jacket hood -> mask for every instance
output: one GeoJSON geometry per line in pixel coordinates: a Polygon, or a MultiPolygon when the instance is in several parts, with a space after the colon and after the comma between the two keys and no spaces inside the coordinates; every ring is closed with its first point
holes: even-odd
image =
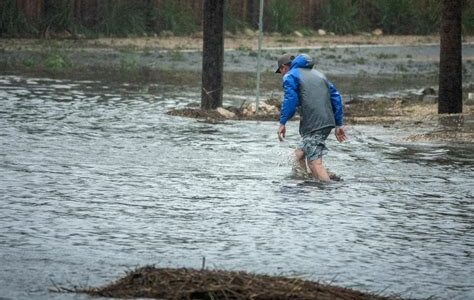
{"type": "Polygon", "coordinates": [[[297,68],[313,68],[314,64],[313,58],[306,54],[301,54],[297,56],[296,56],[294,60],[292,62],[290,66],[290,69],[297,68]]]}

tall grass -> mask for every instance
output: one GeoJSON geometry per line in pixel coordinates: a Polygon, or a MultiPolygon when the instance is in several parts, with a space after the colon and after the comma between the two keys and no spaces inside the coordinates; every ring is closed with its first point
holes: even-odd
{"type": "Polygon", "coordinates": [[[97,30],[105,35],[122,36],[126,36],[130,34],[144,34],[146,29],[145,24],[145,10],[140,7],[135,1],[119,0],[103,0],[99,2],[99,16],[101,16],[99,23],[97,25],[97,30]]]}
{"type": "Polygon", "coordinates": [[[192,33],[196,31],[198,27],[197,22],[192,12],[187,8],[182,6],[174,0],[166,0],[158,13],[160,28],[160,30],[168,30],[172,32],[177,35],[184,35],[192,33]]]}
{"type": "Polygon", "coordinates": [[[474,1],[466,1],[465,4],[466,2],[464,9],[462,18],[462,28],[464,33],[467,34],[474,34],[474,1]]]}
{"type": "MultiPolygon", "coordinates": [[[[75,15],[74,11],[76,0],[22,0],[26,1],[38,1],[44,4],[43,9],[30,19],[18,8],[18,3],[27,3],[14,0],[0,0],[0,36],[29,36],[42,33],[46,30],[60,32],[67,30],[71,32],[81,32],[88,36],[104,35],[111,36],[141,35],[145,33],[156,33],[166,30],[178,35],[188,35],[200,29],[200,12],[192,9],[198,5],[190,0],[163,0],[159,1],[145,0],[99,0],[97,6],[81,7],[80,16],[75,15]]],[[[307,7],[303,1],[283,0],[266,0],[265,4],[264,21],[265,31],[270,32],[290,33],[297,29],[317,29],[322,28],[340,34],[348,34],[363,30],[383,29],[385,34],[425,34],[438,33],[440,21],[440,0],[320,0],[318,8],[308,13],[311,17],[311,23],[303,23],[308,19],[299,20],[300,12],[307,7]]],[[[258,1],[242,0],[225,0],[224,29],[235,33],[249,26],[257,27],[255,21],[258,16],[258,1]],[[250,10],[244,13],[246,20],[239,16],[239,10],[231,10],[245,4],[250,10]]],[[[463,34],[474,34],[474,0],[460,0],[465,2],[463,14],[463,34]]]]}
{"type": "Polygon", "coordinates": [[[224,15],[224,27],[226,31],[231,31],[229,32],[235,33],[242,30],[243,29],[247,26],[246,22],[243,20],[241,20],[235,16],[230,8],[229,0],[225,0],[224,15]]]}
{"type": "Polygon", "coordinates": [[[441,9],[441,0],[425,0],[425,5],[424,9],[419,9],[415,7],[416,13],[415,12],[416,18],[413,23],[414,28],[413,33],[416,34],[429,34],[435,32],[437,32],[440,25],[441,9]]]}
{"type": "Polygon", "coordinates": [[[14,2],[14,0],[4,0],[0,2],[0,36],[19,36],[28,35],[33,33],[37,33],[37,29],[30,23],[27,20],[23,13],[19,11],[14,2]]]}
{"type": "MultiPolygon", "coordinates": [[[[321,11],[314,23],[315,26],[321,26],[330,31],[340,34],[344,34],[353,33],[360,30],[371,30],[377,28],[381,28],[386,34],[428,34],[437,33],[439,28],[441,11],[440,10],[440,0],[421,0],[417,1],[405,0],[328,0],[323,3],[321,11]]],[[[465,24],[466,32],[472,32],[472,27],[473,21],[469,21],[469,13],[466,13],[462,23],[465,24]]],[[[468,4],[468,0],[465,7],[466,11],[473,11],[468,4]]]]}
{"type": "Polygon", "coordinates": [[[416,11],[414,1],[410,0],[378,0],[373,2],[379,13],[379,17],[374,24],[383,29],[385,33],[398,34],[414,34],[414,25],[417,21],[416,16],[416,11]]]}
{"type": "Polygon", "coordinates": [[[73,15],[72,0],[51,0],[48,2],[48,6],[45,11],[41,27],[45,30],[48,29],[48,30],[59,31],[70,30],[73,26],[73,15]]]}
{"type": "Polygon", "coordinates": [[[296,18],[298,14],[298,6],[294,4],[296,2],[289,0],[269,0],[267,5],[266,18],[266,22],[264,22],[267,31],[284,33],[286,34],[292,32],[296,27],[296,18]]]}
{"type": "Polygon", "coordinates": [[[361,28],[360,22],[357,18],[359,12],[356,4],[351,0],[332,0],[324,3],[321,10],[321,23],[323,28],[330,31],[334,32],[338,34],[346,34],[353,33],[361,28]]]}

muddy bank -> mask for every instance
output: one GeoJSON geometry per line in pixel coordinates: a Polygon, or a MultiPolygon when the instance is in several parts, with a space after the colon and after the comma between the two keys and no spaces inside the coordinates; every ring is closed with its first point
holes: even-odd
{"type": "MultiPolygon", "coordinates": [[[[144,38],[65,40],[0,39],[0,68],[3,74],[42,76],[57,78],[93,79],[134,83],[148,85],[158,83],[174,85],[201,86],[202,46],[200,37],[149,37],[144,38]]],[[[307,52],[315,58],[317,68],[328,76],[328,77],[346,97],[352,97],[367,94],[395,92],[437,85],[439,54],[438,36],[383,36],[379,37],[358,35],[360,36],[332,36],[320,37],[266,36],[263,45],[261,86],[262,92],[268,95],[280,89],[280,78],[274,74],[276,58],[284,52],[307,52]]],[[[256,36],[234,36],[225,38],[224,71],[224,93],[237,88],[239,94],[255,94],[257,58],[256,45],[256,36]]],[[[463,47],[464,84],[471,84],[474,72],[474,37],[465,37],[463,47]]]]}
{"type": "Polygon", "coordinates": [[[137,297],[144,298],[175,299],[232,299],[236,300],[243,299],[269,299],[313,299],[336,300],[350,299],[357,300],[381,300],[400,299],[395,297],[387,297],[324,284],[295,278],[287,278],[278,276],[258,275],[242,272],[215,270],[172,269],[149,267],[143,267],[129,273],[125,276],[108,285],[102,287],[80,290],[78,292],[100,297],[131,298],[137,297]]]}
{"type": "MultiPolygon", "coordinates": [[[[413,95],[409,97],[391,99],[363,100],[355,99],[351,101],[345,101],[344,105],[345,125],[350,126],[360,124],[376,124],[386,127],[414,127],[419,129],[420,133],[408,137],[407,141],[424,142],[436,142],[443,143],[450,142],[474,144],[474,104],[463,105],[463,114],[439,115],[437,111],[437,103],[423,101],[421,95],[413,100],[413,95]]],[[[277,98],[271,98],[262,102],[257,112],[254,103],[245,103],[239,107],[229,106],[215,110],[202,110],[198,107],[188,107],[183,109],[169,110],[169,114],[177,116],[195,118],[203,122],[212,123],[223,122],[227,120],[253,120],[278,122],[280,102],[277,98]]],[[[294,119],[298,120],[298,114],[294,119]]]]}
{"type": "MultiPolygon", "coordinates": [[[[91,76],[99,70],[114,70],[118,72],[130,74],[139,73],[153,73],[167,71],[200,72],[202,64],[201,38],[171,38],[106,39],[88,40],[30,40],[4,39],[0,40],[0,64],[5,71],[23,70],[28,71],[45,71],[51,73],[69,73],[86,72],[91,76]]],[[[299,38],[291,37],[268,37],[264,41],[262,53],[262,69],[264,73],[274,73],[276,58],[284,52],[307,52],[315,58],[318,69],[330,76],[418,76],[436,76],[438,71],[439,53],[439,44],[436,37],[363,37],[365,36],[299,38]]],[[[256,37],[236,37],[226,39],[226,48],[224,58],[224,71],[232,72],[255,73],[257,64],[256,37]]],[[[474,44],[471,37],[466,37],[463,46],[463,59],[466,79],[474,75],[474,44]]]]}

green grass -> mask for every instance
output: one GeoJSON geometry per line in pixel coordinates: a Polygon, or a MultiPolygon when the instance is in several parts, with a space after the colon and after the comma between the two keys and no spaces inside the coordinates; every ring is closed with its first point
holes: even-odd
{"type": "Polygon", "coordinates": [[[296,26],[296,19],[298,15],[298,6],[293,4],[295,3],[290,0],[268,0],[266,7],[265,17],[264,17],[266,21],[264,25],[267,31],[274,32],[279,32],[285,34],[287,34],[295,30],[296,26]]]}
{"type": "Polygon", "coordinates": [[[109,36],[143,35],[146,29],[145,22],[145,11],[138,6],[135,2],[122,0],[118,0],[114,1],[101,1],[99,4],[99,15],[101,16],[100,21],[97,25],[96,30],[109,36]]]}
{"type": "Polygon", "coordinates": [[[169,51],[170,56],[170,60],[173,61],[184,61],[185,59],[183,53],[178,49],[173,49],[169,51]]]}
{"type": "Polygon", "coordinates": [[[371,55],[378,59],[391,59],[398,58],[398,55],[397,54],[381,53],[377,53],[379,54],[375,54],[371,55]]]}
{"type": "Polygon", "coordinates": [[[333,0],[331,1],[326,1],[322,7],[321,20],[323,28],[324,28],[337,34],[346,34],[353,33],[360,27],[357,20],[358,10],[357,4],[356,6],[353,1],[349,0],[333,0]]]}
{"type": "Polygon", "coordinates": [[[417,19],[416,10],[415,6],[411,0],[379,0],[374,2],[379,14],[379,18],[376,22],[383,30],[384,32],[392,34],[409,34],[413,33],[415,27],[414,24],[417,19]]]}
{"type": "Polygon", "coordinates": [[[230,8],[229,4],[229,0],[225,0],[224,15],[224,29],[233,33],[235,33],[243,31],[248,25],[244,20],[240,20],[238,17],[234,16],[230,8]]]}
{"type": "Polygon", "coordinates": [[[295,40],[290,38],[280,38],[275,40],[277,41],[275,42],[284,43],[294,43],[295,40]]]}
{"type": "Polygon", "coordinates": [[[56,52],[51,52],[53,53],[49,53],[43,61],[43,66],[46,70],[51,71],[61,71],[66,69],[70,67],[72,65],[69,61],[65,56],[60,53],[56,52]]]}
{"type": "Polygon", "coordinates": [[[240,44],[237,48],[236,50],[244,52],[250,52],[253,50],[248,46],[247,46],[240,44]]]}
{"type": "Polygon", "coordinates": [[[120,60],[120,71],[126,73],[134,73],[138,72],[139,68],[138,63],[138,58],[137,54],[131,53],[127,53],[122,56],[120,60]]]}
{"type": "Polygon", "coordinates": [[[45,11],[44,17],[41,23],[42,30],[50,30],[60,32],[66,30],[71,30],[73,26],[73,11],[72,9],[73,5],[72,0],[65,0],[61,1],[49,1],[48,7],[45,11]]]}
{"type": "Polygon", "coordinates": [[[0,7],[1,11],[0,16],[0,36],[24,36],[34,34],[36,34],[38,31],[32,22],[28,22],[24,14],[17,9],[13,0],[4,0],[2,4],[0,0],[0,7]]]}
{"type": "MultiPolygon", "coordinates": [[[[0,37],[20,37],[43,36],[46,32],[57,33],[68,31],[74,34],[82,34],[88,37],[109,36],[128,37],[170,31],[177,35],[188,35],[200,30],[200,17],[190,6],[191,1],[164,0],[158,1],[107,0],[97,1],[98,5],[83,7],[78,17],[73,0],[52,0],[45,2],[42,14],[28,19],[20,9],[16,0],[0,0],[0,37]]],[[[265,31],[289,34],[298,29],[305,36],[314,36],[314,31],[321,28],[339,34],[350,34],[359,31],[370,31],[376,28],[382,28],[385,34],[430,34],[439,32],[441,0],[425,0],[421,1],[403,0],[327,0],[321,2],[322,6],[315,11],[311,20],[301,19],[302,2],[289,0],[266,0],[265,4],[264,21],[265,31]]],[[[225,30],[236,33],[250,26],[254,30],[257,26],[255,16],[249,16],[244,20],[230,9],[230,0],[225,0],[224,21],[225,30]]],[[[463,10],[462,26],[463,34],[469,35],[474,33],[474,0],[463,0],[465,4],[463,10]]],[[[277,41],[283,43],[292,43],[293,39],[285,37],[277,41]]],[[[258,5],[254,5],[255,13],[258,13],[258,5]]],[[[241,5],[237,0],[232,5],[241,5]]]]}
{"type": "Polygon", "coordinates": [[[396,70],[401,73],[407,73],[409,71],[407,67],[405,65],[401,64],[400,64],[396,66],[396,70]]]}
{"type": "Polygon", "coordinates": [[[360,65],[365,64],[367,63],[367,59],[366,59],[362,57],[358,57],[355,59],[355,63],[360,65]]]}
{"type": "Polygon", "coordinates": [[[37,64],[35,60],[30,58],[26,59],[22,61],[22,65],[26,67],[31,69],[36,67],[37,64]]]}
{"type": "Polygon", "coordinates": [[[165,0],[162,9],[158,13],[158,21],[160,30],[168,30],[172,32],[177,35],[183,35],[190,34],[198,30],[197,22],[194,17],[193,13],[187,8],[182,6],[174,0],[165,0]]]}

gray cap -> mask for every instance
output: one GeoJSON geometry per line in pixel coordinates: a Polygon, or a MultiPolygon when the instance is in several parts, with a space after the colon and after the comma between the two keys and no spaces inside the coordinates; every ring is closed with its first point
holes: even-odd
{"type": "Polygon", "coordinates": [[[278,58],[278,67],[275,73],[280,73],[280,67],[283,65],[289,64],[295,57],[294,55],[287,53],[278,58]]]}

